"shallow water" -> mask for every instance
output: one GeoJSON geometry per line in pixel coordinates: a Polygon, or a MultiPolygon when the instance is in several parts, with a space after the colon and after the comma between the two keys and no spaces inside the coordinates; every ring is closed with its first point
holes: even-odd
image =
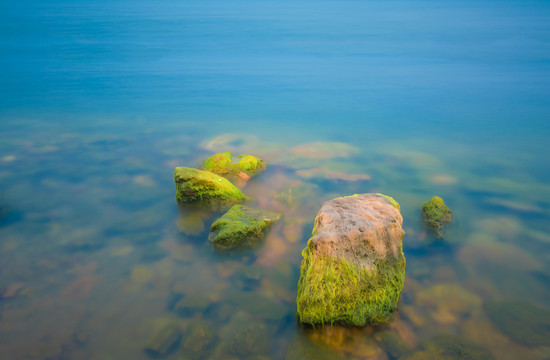
{"type": "Polygon", "coordinates": [[[544,2],[354,2],[188,2],[176,5],[169,2],[26,2],[0,5],[0,134],[0,358],[14,359],[149,359],[145,346],[158,329],[173,323],[184,329],[182,340],[164,358],[200,358],[185,352],[189,336],[200,319],[211,327],[211,343],[202,358],[303,358],[394,359],[424,350],[428,341],[441,334],[454,335],[488,350],[497,359],[542,359],[550,357],[550,342],[526,340],[516,333],[529,328],[547,332],[550,291],[550,161],[547,154],[550,82],[549,6],[544,2]],[[301,255],[322,202],[335,197],[376,191],[392,196],[400,203],[406,234],[402,243],[407,261],[405,286],[395,320],[390,325],[353,329],[334,327],[310,329],[295,323],[295,298],[301,255]],[[251,205],[283,213],[257,250],[229,255],[215,253],[207,239],[214,213],[178,213],[172,174],[175,166],[196,167],[214,152],[227,150],[255,155],[269,162],[266,170],[243,187],[251,205]],[[420,207],[435,194],[443,197],[456,216],[445,245],[435,241],[422,225],[420,207]],[[513,321],[512,332],[499,317],[508,301],[522,301],[524,310],[537,306],[539,323],[525,310],[513,321]],[[257,335],[249,347],[241,340],[247,330],[257,335]],[[187,308],[175,310],[181,299],[189,301],[187,308]]]}

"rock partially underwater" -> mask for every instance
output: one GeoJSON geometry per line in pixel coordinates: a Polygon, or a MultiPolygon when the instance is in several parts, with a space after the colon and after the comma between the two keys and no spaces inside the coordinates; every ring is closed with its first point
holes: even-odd
{"type": "Polygon", "coordinates": [[[177,202],[181,205],[191,205],[212,210],[220,210],[228,208],[232,205],[246,200],[246,196],[241,191],[225,178],[211,172],[184,167],[175,167],[174,178],[176,186],[176,196],[177,202]]]}
{"type": "Polygon", "coordinates": [[[435,359],[458,360],[493,360],[494,358],[488,350],[462,338],[450,335],[439,335],[421,344],[423,349],[412,354],[398,358],[401,360],[430,360],[435,359]]]}
{"type": "Polygon", "coordinates": [[[297,295],[297,316],[301,322],[314,325],[336,323],[349,326],[363,326],[375,323],[387,323],[392,319],[404,283],[405,273],[405,259],[402,249],[402,241],[404,234],[402,227],[403,222],[398,203],[390,197],[379,194],[363,194],[333,199],[323,204],[316,218],[312,236],[302,253],[303,257],[297,295]]]}
{"type": "Polygon", "coordinates": [[[260,242],[269,226],[280,219],[280,214],[268,211],[257,209],[242,205],[235,205],[212,224],[209,240],[214,242],[214,249],[224,251],[238,249],[243,249],[256,247],[260,242]]]}
{"type": "Polygon", "coordinates": [[[247,180],[257,175],[266,168],[266,163],[257,157],[250,155],[240,155],[234,158],[232,153],[228,151],[215,154],[204,161],[202,165],[202,169],[222,176],[232,181],[237,181],[241,183],[246,183],[247,180]]]}
{"type": "Polygon", "coordinates": [[[453,214],[449,208],[446,205],[441,197],[434,196],[427,202],[423,204],[422,211],[423,217],[426,224],[435,234],[437,238],[442,239],[444,238],[444,231],[446,227],[453,219],[453,214]]]}

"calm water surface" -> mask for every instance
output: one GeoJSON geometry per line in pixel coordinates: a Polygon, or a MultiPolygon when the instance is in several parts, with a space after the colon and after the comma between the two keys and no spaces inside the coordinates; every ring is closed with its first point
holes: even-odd
{"type": "Polygon", "coordinates": [[[161,359],[363,359],[434,358],[431,341],[444,333],[470,350],[474,358],[550,359],[550,161],[548,157],[550,126],[550,7],[546,1],[345,1],[187,2],[113,1],[25,1],[0,4],[0,359],[151,359],[144,348],[158,330],[173,323],[183,330],[182,340],[161,359]],[[333,327],[310,329],[295,323],[295,300],[301,255],[322,202],[335,197],[376,191],[392,196],[400,203],[406,233],[403,243],[407,264],[405,286],[395,320],[390,325],[353,329],[333,327]],[[205,158],[224,150],[255,155],[269,162],[267,170],[244,186],[250,205],[283,213],[257,250],[229,255],[215,253],[207,239],[210,225],[219,214],[178,211],[172,174],[175,166],[198,167],[205,158]],[[420,208],[433,195],[442,196],[456,216],[445,244],[434,240],[422,225],[420,208]],[[210,345],[200,352],[190,353],[198,325],[207,330],[210,345]],[[178,302],[186,300],[186,307],[175,309],[178,302]]]}

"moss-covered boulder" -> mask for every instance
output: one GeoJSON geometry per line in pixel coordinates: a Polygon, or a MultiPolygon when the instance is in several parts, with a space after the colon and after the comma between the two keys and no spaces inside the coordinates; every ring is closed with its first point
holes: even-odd
{"type": "Polygon", "coordinates": [[[176,186],[176,196],[177,202],[181,205],[193,205],[202,208],[217,210],[224,209],[234,204],[244,201],[246,197],[241,191],[225,178],[211,172],[184,167],[175,167],[174,178],[176,186]]]}
{"type": "Polygon", "coordinates": [[[456,336],[446,335],[439,335],[425,342],[422,345],[423,350],[417,351],[413,353],[399,358],[399,360],[430,360],[434,359],[457,360],[492,360],[494,358],[488,350],[462,338],[456,336]]]}
{"type": "Polygon", "coordinates": [[[260,242],[269,226],[280,219],[280,214],[264,210],[257,209],[242,205],[234,205],[221,217],[212,224],[209,240],[214,242],[214,249],[223,251],[237,249],[243,249],[256,247],[260,242]]]}
{"type": "Polygon", "coordinates": [[[550,346],[550,310],[536,306],[527,302],[488,302],[485,307],[489,316],[495,325],[505,334],[515,341],[526,346],[550,346]]]}
{"type": "Polygon", "coordinates": [[[232,181],[236,181],[239,183],[246,183],[247,180],[263,171],[266,167],[266,163],[257,157],[250,155],[240,155],[234,158],[232,152],[227,151],[216,154],[210,157],[203,162],[202,167],[203,170],[209,171],[227,178],[232,181]]]}
{"type": "Polygon", "coordinates": [[[453,219],[453,215],[452,211],[448,208],[441,197],[434,196],[427,202],[423,204],[422,211],[423,217],[426,224],[435,234],[437,238],[442,239],[445,237],[443,232],[445,228],[453,219]]]}
{"type": "Polygon", "coordinates": [[[374,323],[387,323],[392,319],[403,286],[405,274],[405,259],[402,249],[403,230],[399,204],[391,198],[380,194],[363,194],[334,199],[323,204],[315,220],[313,234],[302,253],[303,257],[297,295],[297,316],[301,322],[311,324],[331,324],[336,323],[349,326],[363,326],[374,323]]]}

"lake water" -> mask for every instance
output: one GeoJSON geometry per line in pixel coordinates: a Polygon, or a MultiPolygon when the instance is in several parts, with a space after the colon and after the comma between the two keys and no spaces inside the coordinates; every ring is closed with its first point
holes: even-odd
{"type": "Polygon", "coordinates": [[[28,1],[0,3],[0,359],[154,359],[144,348],[157,331],[173,323],[184,335],[162,358],[177,359],[427,359],[448,349],[460,358],[550,359],[550,143],[550,4],[545,1],[231,1],[28,1]],[[296,290],[302,253],[321,203],[334,197],[371,192],[388,194],[400,202],[406,234],[403,240],[407,275],[396,318],[389,326],[304,328],[296,322],[296,290]],[[243,187],[251,205],[283,214],[257,249],[239,254],[217,254],[207,240],[210,225],[219,214],[178,212],[172,172],[176,166],[198,167],[205,158],[224,150],[257,156],[269,162],[266,170],[243,187]],[[435,195],[443,197],[456,216],[445,242],[434,240],[421,221],[421,205],[435,195]]]}

